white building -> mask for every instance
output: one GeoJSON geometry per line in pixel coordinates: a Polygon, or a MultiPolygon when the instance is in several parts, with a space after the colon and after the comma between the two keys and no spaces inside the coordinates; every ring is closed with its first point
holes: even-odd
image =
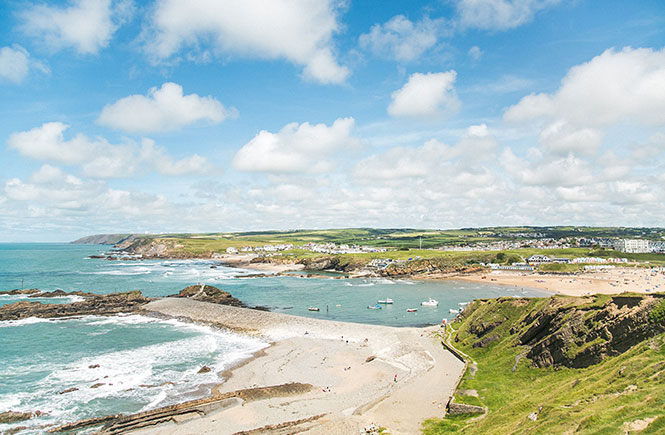
{"type": "Polygon", "coordinates": [[[648,240],[640,239],[616,239],[613,243],[614,249],[622,252],[631,253],[646,253],[651,252],[648,240]]]}

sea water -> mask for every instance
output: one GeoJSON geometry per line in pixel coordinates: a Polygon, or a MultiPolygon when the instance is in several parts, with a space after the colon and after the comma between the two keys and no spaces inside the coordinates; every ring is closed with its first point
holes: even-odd
{"type": "MultiPolygon", "coordinates": [[[[0,322],[0,411],[43,411],[45,416],[12,425],[0,425],[0,431],[20,425],[38,425],[119,413],[133,413],[207,395],[212,385],[219,381],[218,372],[267,345],[258,339],[175,321],[166,321],[135,315],[121,315],[109,317],[90,316],[63,320],[30,319],[0,322]],[[198,370],[204,365],[211,367],[212,372],[199,374],[198,370]],[[69,393],[58,394],[70,388],[79,388],[69,393]]],[[[451,281],[430,281],[375,279],[304,278],[298,276],[248,277],[256,271],[228,268],[213,260],[123,260],[113,261],[87,258],[105,252],[110,247],[63,244],[0,244],[0,290],[38,288],[43,291],[61,290],[100,293],[140,290],[148,297],[158,297],[176,293],[187,285],[206,283],[221,288],[249,305],[260,305],[276,312],[334,320],[397,326],[418,326],[441,323],[442,319],[455,317],[454,311],[475,298],[506,296],[546,296],[546,292],[533,289],[451,281]],[[394,299],[394,303],[375,310],[366,308],[386,298],[394,299]],[[431,297],[440,301],[437,307],[420,306],[431,297]],[[318,312],[309,311],[310,306],[320,308],[318,312]],[[408,308],[418,308],[417,312],[407,313],[408,308]]],[[[73,302],[72,298],[38,299],[6,295],[0,297],[0,305],[23,300],[35,300],[48,303],[73,302]]]]}

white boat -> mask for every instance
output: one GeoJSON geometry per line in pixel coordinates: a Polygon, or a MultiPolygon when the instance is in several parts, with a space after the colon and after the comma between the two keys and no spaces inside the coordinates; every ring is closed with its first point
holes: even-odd
{"type": "Polygon", "coordinates": [[[377,309],[381,309],[383,308],[379,305],[377,304],[373,306],[371,305],[367,306],[368,309],[373,309],[373,310],[377,309]]]}
{"type": "Polygon", "coordinates": [[[451,313],[456,314],[462,311],[461,310],[461,309],[449,309],[450,314],[451,313]]]}
{"type": "Polygon", "coordinates": [[[376,303],[381,304],[393,304],[394,302],[391,298],[387,298],[384,300],[380,300],[376,303]]]}
{"type": "Polygon", "coordinates": [[[421,306],[438,306],[439,302],[437,300],[433,299],[430,297],[428,301],[425,301],[421,303],[421,306]]]}
{"type": "Polygon", "coordinates": [[[464,306],[468,305],[469,302],[461,302],[459,303],[458,304],[458,305],[463,307],[464,306]]]}
{"type": "Polygon", "coordinates": [[[410,308],[405,311],[409,312],[417,312],[417,308],[410,308]]]}
{"type": "Polygon", "coordinates": [[[309,307],[308,310],[311,311],[315,311],[317,312],[321,310],[317,307],[309,307]]]}

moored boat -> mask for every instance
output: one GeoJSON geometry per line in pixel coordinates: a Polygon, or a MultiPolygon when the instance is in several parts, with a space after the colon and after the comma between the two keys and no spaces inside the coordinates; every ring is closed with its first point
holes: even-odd
{"type": "Polygon", "coordinates": [[[380,300],[376,303],[381,304],[393,304],[394,302],[391,298],[387,298],[384,300],[380,300]]]}
{"type": "Polygon", "coordinates": [[[409,312],[417,312],[417,308],[410,308],[405,311],[409,312]]]}
{"type": "Polygon", "coordinates": [[[311,311],[317,312],[321,310],[317,307],[309,307],[308,310],[311,311]]]}
{"type": "Polygon", "coordinates": [[[421,306],[438,306],[439,302],[436,300],[430,297],[428,301],[423,301],[421,304],[421,306]]]}
{"type": "Polygon", "coordinates": [[[370,309],[376,310],[377,309],[381,309],[383,308],[379,305],[377,304],[375,305],[368,305],[367,308],[370,309]]]}

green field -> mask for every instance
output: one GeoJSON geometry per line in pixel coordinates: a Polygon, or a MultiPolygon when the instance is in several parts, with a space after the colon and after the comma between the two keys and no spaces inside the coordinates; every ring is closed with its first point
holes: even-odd
{"type": "MultiPolygon", "coordinates": [[[[384,253],[340,254],[334,256],[336,263],[344,265],[351,264],[361,266],[376,258],[398,260],[431,260],[457,266],[492,262],[506,265],[524,261],[528,257],[535,254],[568,258],[583,257],[617,257],[626,258],[636,266],[665,266],[665,254],[629,254],[607,249],[596,249],[576,247],[564,249],[539,249],[527,247],[497,251],[440,250],[441,246],[452,246],[465,247],[479,242],[510,241],[519,243],[527,237],[538,235],[544,237],[608,237],[615,236],[628,237],[659,238],[665,236],[665,230],[657,229],[620,228],[523,227],[447,230],[397,229],[372,229],[368,228],[313,230],[271,231],[227,233],[147,235],[136,236],[140,243],[156,242],[167,244],[169,256],[209,256],[215,253],[224,253],[228,247],[238,248],[293,243],[294,249],[281,252],[281,256],[288,257],[290,261],[314,261],[332,256],[299,249],[300,245],[312,242],[381,247],[388,250],[384,253]]],[[[541,265],[541,271],[558,272],[576,272],[583,269],[583,265],[541,265]]]]}

